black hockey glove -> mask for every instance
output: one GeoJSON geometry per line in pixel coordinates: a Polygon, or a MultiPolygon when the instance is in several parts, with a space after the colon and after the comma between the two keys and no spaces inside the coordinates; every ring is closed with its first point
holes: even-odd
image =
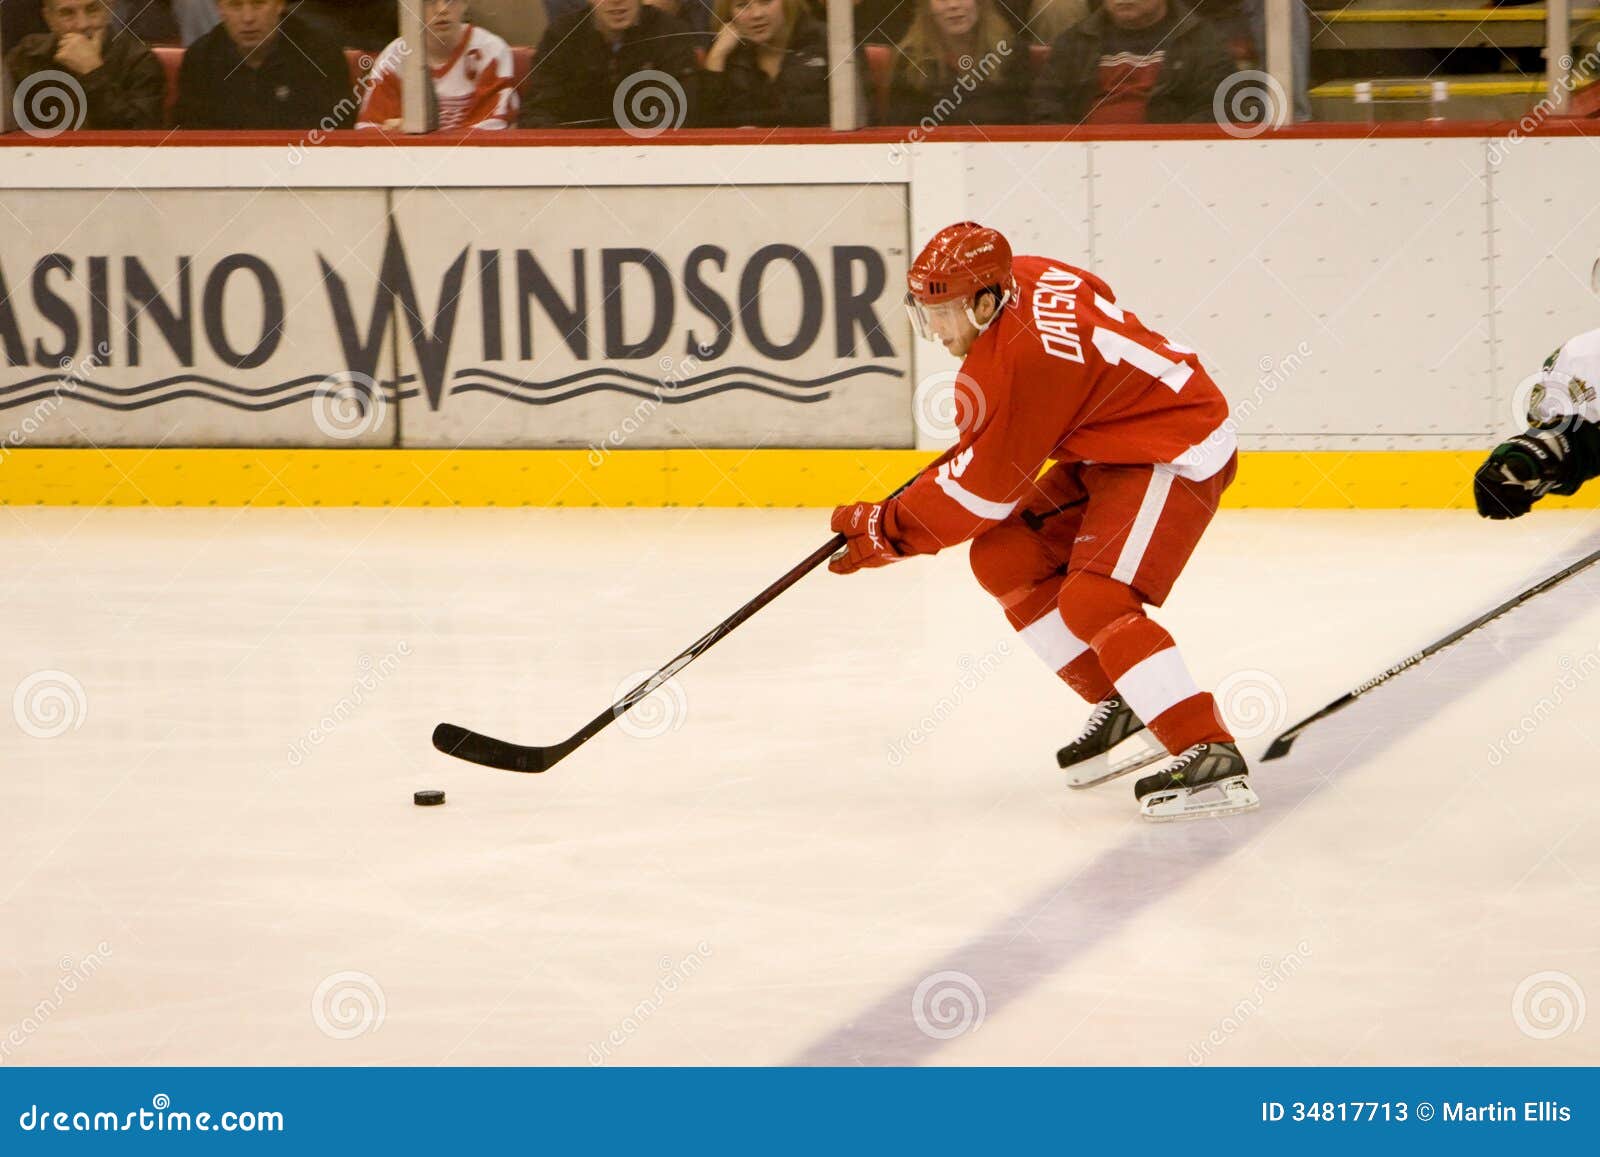
{"type": "Polygon", "coordinates": [[[1533,428],[1498,445],[1477,471],[1474,478],[1474,495],[1480,516],[1499,520],[1519,517],[1527,513],[1535,501],[1551,492],[1572,494],[1581,482],[1571,461],[1571,446],[1565,434],[1533,428]]]}

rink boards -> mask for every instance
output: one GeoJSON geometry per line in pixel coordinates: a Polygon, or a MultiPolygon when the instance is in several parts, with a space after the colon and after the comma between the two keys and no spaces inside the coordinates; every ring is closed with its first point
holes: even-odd
{"type": "Polygon", "coordinates": [[[502,148],[8,147],[0,171],[0,241],[0,502],[289,504],[819,505],[864,493],[949,440],[949,356],[911,338],[898,302],[909,252],[948,221],[975,217],[1004,229],[1018,252],[1045,252],[1094,267],[1145,321],[1201,354],[1230,399],[1246,457],[1235,505],[1461,506],[1474,452],[1519,425],[1522,402],[1545,355],[1600,314],[1587,282],[1600,237],[1590,189],[1600,163],[1585,137],[1298,138],[907,143],[878,132],[876,143],[502,148]],[[263,500],[250,477],[266,463],[299,483],[263,500]]]}

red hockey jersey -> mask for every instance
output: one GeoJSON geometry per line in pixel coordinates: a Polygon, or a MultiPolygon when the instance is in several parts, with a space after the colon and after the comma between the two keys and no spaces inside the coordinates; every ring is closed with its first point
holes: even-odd
{"type": "MultiPolygon", "coordinates": [[[[520,104],[513,85],[513,64],[511,51],[504,39],[469,23],[453,55],[441,68],[430,68],[437,99],[439,130],[472,128],[504,129],[515,125],[520,104]]],[[[404,38],[393,42],[383,51],[374,67],[368,92],[360,113],[357,128],[374,128],[402,115],[402,64],[404,57],[404,38]]]]}
{"type": "Polygon", "coordinates": [[[1226,400],[1193,351],[1168,341],[1117,304],[1109,287],[1094,275],[1060,261],[1021,255],[1013,261],[1018,292],[969,350],[956,381],[957,408],[965,429],[957,445],[888,505],[883,522],[890,538],[906,553],[928,554],[974,537],[1009,516],[1034,493],[1033,482],[1047,461],[1088,461],[1111,464],[1163,464],[1180,476],[1201,481],[1225,467],[1237,446],[1226,400]]]}

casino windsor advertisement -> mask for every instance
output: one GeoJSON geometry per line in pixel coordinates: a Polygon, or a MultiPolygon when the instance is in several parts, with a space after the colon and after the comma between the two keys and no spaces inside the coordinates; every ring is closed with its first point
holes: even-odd
{"type": "Polygon", "coordinates": [[[902,307],[908,227],[904,185],[772,186],[717,187],[315,191],[8,191],[0,194],[0,214],[23,224],[0,232],[0,440],[7,446],[567,447],[592,451],[673,447],[912,447],[910,329],[902,307]]]}

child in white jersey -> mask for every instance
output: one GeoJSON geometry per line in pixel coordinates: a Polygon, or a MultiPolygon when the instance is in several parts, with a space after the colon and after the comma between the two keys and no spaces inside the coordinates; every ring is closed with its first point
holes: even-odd
{"type": "MultiPolygon", "coordinates": [[[[429,126],[438,129],[503,129],[516,124],[519,102],[515,91],[511,50],[503,39],[465,21],[467,0],[424,0],[424,44],[434,91],[432,105],[437,111],[437,123],[429,126]]],[[[357,128],[399,129],[402,110],[402,69],[406,48],[402,37],[386,47],[372,71],[357,128]]]]}

